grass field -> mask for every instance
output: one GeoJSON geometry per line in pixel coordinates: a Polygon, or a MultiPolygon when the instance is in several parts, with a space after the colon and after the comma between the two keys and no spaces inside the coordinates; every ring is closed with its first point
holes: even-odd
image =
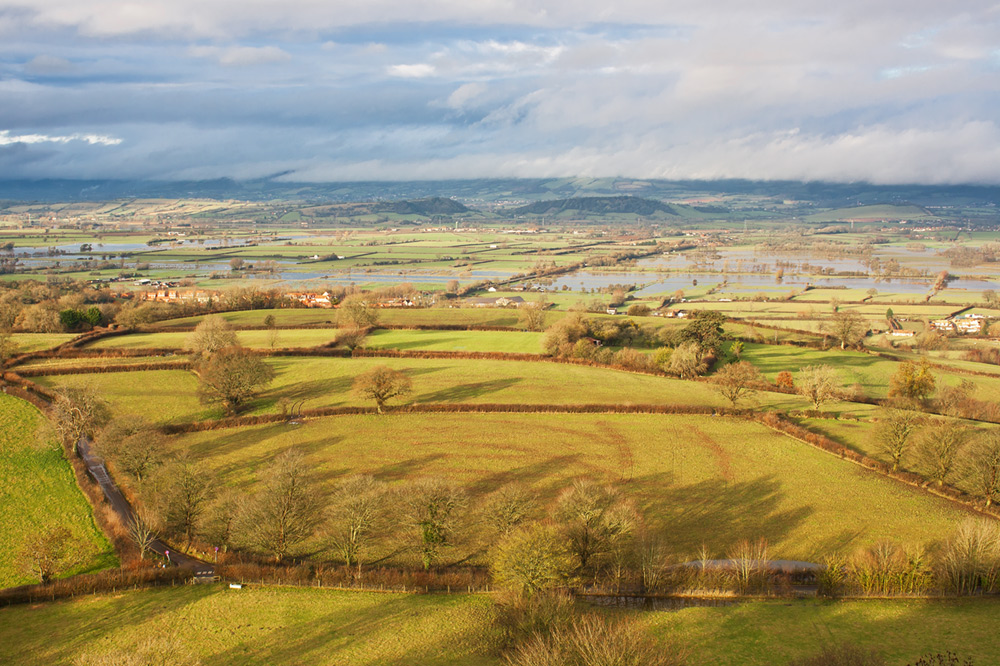
{"type": "MultiPolygon", "coordinates": [[[[362,346],[373,348],[449,351],[489,351],[523,353],[541,353],[541,333],[526,332],[404,330],[376,330],[363,341],[362,346]]],[[[185,347],[190,333],[182,332],[160,332],[156,333],[139,333],[102,339],[93,344],[89,348],[108,349],[140,349],[145,348],[178,349],[185,347]]],[[[276,348],[312,347],[331,342],[336,337],[338,329],[294,329],[277,331],[276,348]]],[[[237,332],[240,344],[253,348],[269,348],[271,344],[268,330],[253,330],[237,332]]]]}
{"type": "Polygon", "coordinates": [[[951,503],[891,481],[744,419],[702,416],[545,414],[403,414],[399,415],[335,417],[311,420],[300,426],[280,424],[186,434],[171,438],[171,446],[198,459],[224,483],[246,488],[252,486],[258,468],[289,447],[302,448],[324,485],[347,473],[368,473],[392,483],[423,477],[445,477],[459,483],[477,498],[513,481],[535,488],[541,503],[548,504],[576,478],[587,477],[618,484],[636,502],[651,529],[662,532],[677,555],[692,557],[703,544],[719,557],[738,539],[765,537],[771,542],[773,556],[814,561],[831,551],[845,552],[883,538],[923,544],[948,533],[967,512],[951,503]]]}
{"type": "MultiPolygon", "coordinates": [[[[842,384],[848,386],[856,383],[861,385],[867,395],[883,399],[888,393],[890,379],[900,366],[899,362],[855,351],[834,349],[825,351],[784,345],[769,345],[745,343],[742,358],[750,362],[772,382],[779,371],[788,370],[794,374],[803,367],[824,364],[834,367],[842,384]]],[[[935,377],[938,389],[945,386],[956,386],[963,381],[970,381],[976,386],[975,397],[981,400],[1000,400],[1000,376],[994,378],[955,373],[935,369],[931,371],[935,377]]],[[[968,362],[967,366],[977,366],[989,371],[991,367],[968,362]]],[[[912,355],[913,360],[918,361],[917,355],[912,355]]],[[[954,362],[957,368],[961,362],[954,362]]]]}
{"type": "MultiPolygon", "coordinates": [[[[148,648],[171,653],[171,663],[186,666],[194,662],[224,666],[255,662],[275,665],[316,664],[363,666],[499,666],[504,662],[492,647],[491,600],[485,595],[400,595],[285,588],[226,589],[221,586],[188,586],[80,598],[76,600],[0,609],[0,662],[28,665],[68,664],[84,655],[133,653],[148,648]],[[124,627],[119,619],[131,619],[124,627]]],[[[1000,649],[993,638],[998,607],[993,600],[977,599],[949,602],[880,601],[840,602],[752,602],[729,607],[689,608],[677,611],[604,611],[580,605],[580,611],[639,617],[655,638],[683,646],[690,666],[782,666],[792,659],[812,654],[831,642],[847,641],[883,652],[892,666],[905,666],[927,652],[951,650],[987,665],[1000,660],[1000,649]]]]}
{"type": "MultiPolygon", "coordinates": [[[[247,413],[275,412],[280,398],[300,402],[305,409],[332,406],[371,405],[351,392],[353,378],[375,366],[385,365],[405,371],[413,381],[413,393],[399,403],[429,403],[622,404],[671,404],[725,406],[729,404],[710,384],[584,366],[541,362],[445,359],[338,358],[271,357],[267,361],[278,373],[271,387],[248,405],[247,413]]],[[[177,370],[126,372],[39,377],[36,381],[47,386],[92,387],[106,398],[118,413],[141,413],[158,422],[196,420],[221,413],[198,402],[197,379],[192,372],[177,370]]],[[[803,409],[808,405],[800,396],[771,393],[758,393],[758,404],[768,408],[803,409]]],[[[867,413],[871,407],[849,403],[832,403],[824,408],[831,412],[867,413]]]]}
{"type": "Polygon", "coordinates": [[[63,457],[62,449],[42,427],[43,418],[33,406],[16,398],[0,394],[0,505],[3,514],[0,532],[0,588],[33,581],[17,569],[16,558],[30,535],[40,530],[66,526],[71,531],[81,552],[80,563],[70,573],[96,570],[115,565],[116,560],[107,541],[95,526],[89,505],[77,487],[71,468],[63,457]]]}
{"type": "Polygon", "coordinates": [[[18,346],[18,352],[28,352],[48,349],[74,338],[76,334],[55,334],[33,333],[18,333],[13,335],[13,339],[18,346]]]}

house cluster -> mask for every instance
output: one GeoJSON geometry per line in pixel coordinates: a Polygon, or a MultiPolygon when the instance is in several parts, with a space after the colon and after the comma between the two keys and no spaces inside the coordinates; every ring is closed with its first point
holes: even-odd
{"type": "Polygon", "coordinates": [[[526,300],[519,296],[510,297],[502,296],[500,297],[483,297],[466,299],[465,304],[468,306],[480,308],[492,307],[499,308],[513,307],[518,308],[525,304],[526,300]]]}
{"type": "Polygon", "coordinates": [[[286,298],[295,301],[308,308],[330,308],[334,307],[333,300],[329,292],[318,293],[310,292],[290,292],[286,294],[286,298]]]}
{"type": "Polygon", "coordinates": [[[170,303],[194,303],[205,304],[218,301],[219,297],[217,293],[206,291],[190,289],[164,288],[153,290],[132,292],[133,298],[138,301],[152,301],[170,303]]]}
{"type": "Polygon", "coordinates": [[[932,321],[931,326],[936,330],[946,332],[956,332],[966,334],[977,334],[982,332],[986,325],[986,317],[981,314],[966,314],[956,316],[941,320],[932,321]]]}

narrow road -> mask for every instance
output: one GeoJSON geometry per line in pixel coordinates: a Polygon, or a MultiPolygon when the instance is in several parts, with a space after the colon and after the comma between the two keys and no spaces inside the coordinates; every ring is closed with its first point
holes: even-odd
{"type": "MultiPolygon", "coordinates": [[[[91,442],[86,438],[81,438],[78,444],[79,455],[84,462],[89,473],[100,486],[108,503],[122,520],[123,525],[128,525],[134,515],[132,507],[111,478],[103,461],[91,451],[91,442]]],[[[167,544],[156,538],[149,547],[152,551],[164,557],[169,550],[169,560],[173,565],[192,570],[196,577],[210,577],[215,575],[215,569],[214,565],[179,552],[170,550],[167,544]]]]}

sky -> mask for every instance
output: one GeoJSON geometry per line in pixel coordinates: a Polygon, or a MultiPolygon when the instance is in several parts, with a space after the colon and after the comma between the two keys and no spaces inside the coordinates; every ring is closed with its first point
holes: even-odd
{"type": "Polygon", "coordinates": [[[308,182],[574,176],[685,179],[749,178],[878,183],[1000,183],[1000,3],[930,0],[572,0],[0,0],[0,178],[276,179],[308,182]]]}

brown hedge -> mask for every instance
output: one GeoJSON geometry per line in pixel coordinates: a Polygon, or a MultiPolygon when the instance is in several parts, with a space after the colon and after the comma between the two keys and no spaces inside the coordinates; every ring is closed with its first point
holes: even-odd
{"type": "Polygon", "coordinates": [[[189,369],[194,365],[190,360],[178,361],[141,363],[132,364],[84,366],[63,366],[28,368],[22,368],[18,374],[23,377],[55,376],[81,374],[96,374],[122,372],[130,372],[174,369],[185,370],[189,369]]]}
{"type": "Polygon", "coordinates": [[[167,568],[145,567],[130,569],[123,568],[92,574],[83,574],[53,581],[47,584],[27,585],[0,590],[0,604],[7,605],[51,601],[86,594],[91,594],[128,589],[137,589],[182,583],[191,578],[192,573],[184,569],[173,567],[167,568]]]}

